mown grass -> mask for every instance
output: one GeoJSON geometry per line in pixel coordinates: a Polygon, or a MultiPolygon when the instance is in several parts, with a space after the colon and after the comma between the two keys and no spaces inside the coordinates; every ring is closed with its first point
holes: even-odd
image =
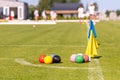
{"type": "MultiPolygon", "coordinates": [[[[58,23],[55,25],[38,25],[34,28],[30,25],[0,25],[0,75],[0,79],[3,80],[89,80],[88,77],[88,69],[80,69],[76,70],[70,69],[57,69],[41,67],[37,67],[21,65],[15,62],[16,57],[17,58],[24,58],[25,60],[30,62],[34,64],[40,64],[39,62],[38,59],[41,54],[44,54],[49,55],[53,53],[60,55],[62,60],[62,63],[56,64],[50,64],[46,66],[55,66],[74,67],[78,67],[82,68],[87,67],[89,63],[85,63],[79,64],[70,62],[69,58],[71,54],[76,53],[84,53],[87,46],[87,30],[86,25],[83,25],[79,23],[58,23]]],[[[97,51],[99,56],[101,56],[99,59],[101,68],[104,76],[104,80],[115,80],[119,79],[120,71],[119,65],[120,63],[119,59],[120,53],[120,49],[119,51],[120,45],[120,40],[119,36],[120,28],[120,21],[106,21],[97,23],[95,27],[97,32],[97,40],[100,45],[99,44],[99,48],[97,51]]],[[[40,65],[45,65],[47,64],[42,64],[40,65]]]]}

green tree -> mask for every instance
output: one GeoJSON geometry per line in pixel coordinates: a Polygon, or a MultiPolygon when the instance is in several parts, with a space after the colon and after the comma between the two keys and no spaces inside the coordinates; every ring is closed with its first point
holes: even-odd
{"type": "Polygon", "coordinates": [[[54,3],[69,3],[67,2],[71,3],[75,3],[76,2],[77,3],[81,1],[79,0],[39,0],[38,6],[37,7],[40,12],[40,13],[44,10],[48,10],[52,7],[54,3]]]}
{"type": "Polygon", "coordinates": [[[95,11],[98,11],[98,5],[95,1],[94,3],[95,7],[95,11]]]}
{"type": "Polygon", "coordinates": [[[38,6],[37,7],[40,12],[40,13],[44,10],[49,10],[50,8],[51,7],[49,1],[51,0],[39,0],[38,6]]]}
{"type": "Polygon", "coordinates": [[[36,7],[37,6],[31,5],[29,5],[29,13],[30,19],[34,19],[34,11],[36,7]]]}
{"type": "Polygon", "coordinates": [[[71,3],[75,3],[80,2],[80,0],[70,0],[71,3]]]}
{"type": "Polygon", "coordinates": [[[116,12],[117,16],[120,16],[120,10],[117,10],[116,12]]]}
{"type": "Polygon", "coordinates": [[[66,2],[73,3],[81,1],[79,0],[56,0],[53,2],[62,3],[68,3],[66,2]]]}
{"type": "Polygon", "coordinates": [[[110,14],[110,11],[108,10],[104,13],[107,15],[108,18],[110,14]]]}
{"type": "Polygon", "coordinates": [[[68,2],[66,1],[68,0],[62,0],[59,2],[64,3],[68,2]]]}

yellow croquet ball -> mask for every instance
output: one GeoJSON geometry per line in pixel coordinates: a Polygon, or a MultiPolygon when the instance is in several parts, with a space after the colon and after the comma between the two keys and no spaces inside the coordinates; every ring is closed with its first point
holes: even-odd
{"type": "Polygon", "coordinates": [[[52,62],[53,61],[51,56],[46,56],[44,59],[44,63],[47,64],[51,64],[52,62]]]}

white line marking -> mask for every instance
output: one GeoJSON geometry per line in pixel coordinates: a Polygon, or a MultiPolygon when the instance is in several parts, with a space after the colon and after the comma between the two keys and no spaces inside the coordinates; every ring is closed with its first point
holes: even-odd
{"type": "MultiPolygon", "coordinates": [[[[79,20],[56,20],[56,22],[79,22],[79,20]]],[[[95,22],[100,22],[100,20],[95,20],[95,22]]],[[[83,20],[85,22],[89,20],[83,20]]]]}
{"type": "Polygon", "coordinates": [[[91,69],[96,69],[94,68],[82,67],[70,67],[58,66],[53,66],[47,65],[37,64],[33,64],[29,62],[24,60],[25,59],[20,58],[16,58],[15,61],[16,62],[22,65],[31,66],[38,67],[51,68],[64,69],[86,69],[84,70],[91,69]]]}
{"type": "Polygon", "coordinates": [[[99,60],[97,59],[92,59],[90,63],[89,64],[89,68],[95,67],[96,65],[96,69],[95,70],[91,69],[88,69],[88,79],[91,80],[104,80],[103,74],[101,68],[99,64],[99,60]]]}
{"type": "MultiPolygon", "coordinates": [[[[23,25],[27,24],[25,25],[36,24],[56,24],[60,22],[79,22],[79,20],[59,20],[53,21],[49,20],[43,21],[45,20],[40,20],[36,21],[32,20],[11,20],[13,21],[1,22],[0,21],[0,25],[6,25],[10,24],[15,25],[13,24],[17,25],[16,24],[22,25],[25,24],[23,25]]],[[[95,20],[95,22],[100,22],[100,20],[95,20]]],[[[86,20],[83,21],[86,22],[86,20]]]]}
{"type": "Polygon", "coordinates": [[[15,44],[16,45],[9,44],[11,45],[7,44],[2,44],[4,45],[1,44],[0,46],[4,47],[2,46],[6,46],[10,47],[8,46],[13,47],[22,47],[26,46],[30,47],[34,46],[43,47],[85,47],[87,46],[83,46],[81,45],[82,46],[72,45],[28,45],[30,44],[26,45],[28,44],[24,45],[20,44],[21,45],[17,44],[19,45],[15,44]]]}
{"type": "Polygon", "coordinates": [[[15,25],[13,24],[17,25],[16,24],[22,25],[25,24],[23,25],[27,24],[25,25],[38,24],[50,24],[48,25],[52,24],[56,24],[56,22],[54,21],[46,20],[48,21],[38,20],[40,21],[27,20],[13,20],[11,21],[5,22],[1,22],[0,25],[6,25],[10,24],[15,25]]]}

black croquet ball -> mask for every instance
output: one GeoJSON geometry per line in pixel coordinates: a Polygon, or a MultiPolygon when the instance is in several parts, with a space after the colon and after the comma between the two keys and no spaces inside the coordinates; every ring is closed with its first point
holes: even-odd
{"type": "Polygon", "coordinates": [[[53,58],[53,63],[60,63],[61,61],[61,57],[57,55],[56,54],[53,58]]]}

